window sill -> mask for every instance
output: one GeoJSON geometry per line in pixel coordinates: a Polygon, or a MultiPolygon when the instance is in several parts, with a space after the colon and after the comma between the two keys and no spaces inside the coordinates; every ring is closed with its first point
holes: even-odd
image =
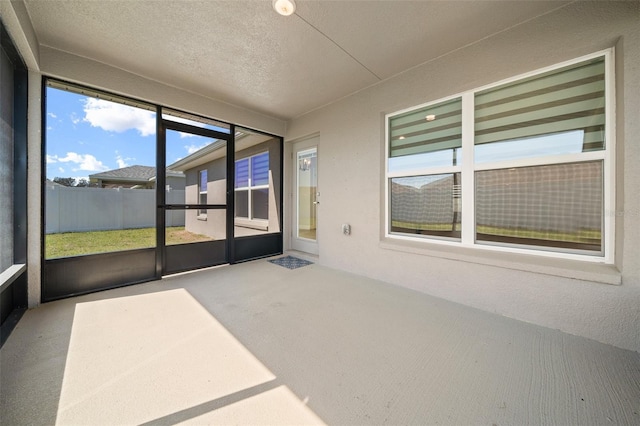
{"type": "Polygon", "coordinates": [[[197,218],[197,220],[202,221],[207,221],[207,216],[205,215],[198,215],[197,218]]]}
{"type": "Polygon", "coordinates": [[[235,218],[234,224],[236,226],[259,230],[268,231],[268,226],[269,222],[266,220],[255,220],[239,218],[235,218]]]}
{"type": "Polygon", "coordinates": [[[0,274],[0,294],[7,287],[17,279],[20,275],[26,271],[26,264],[14,264],[1,273],[0,274]]]}
{"type": "Polygon", "coordinates": [[[496,251],[433,243],[420,241],[420,242],[383,238],[379,245],[383,249],[393,250],[402,252],[479,264],[555,276],[613,285],[622,285],[622,277],[620,271],[613,265],[601,263],[582,262],[578,260],[560,259],[552,257],[500,252],[498,256],[496,251]]]}

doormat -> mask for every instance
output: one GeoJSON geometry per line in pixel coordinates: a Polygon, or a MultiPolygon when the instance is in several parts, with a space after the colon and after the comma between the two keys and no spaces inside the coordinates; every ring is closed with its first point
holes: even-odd
{"type": "Polygon", "coordinates": [[[291,256],[287,256],[279,258],[268,260],[268,262],[290,269],[295,269],[312,264],[313,262],[291,256]]]}

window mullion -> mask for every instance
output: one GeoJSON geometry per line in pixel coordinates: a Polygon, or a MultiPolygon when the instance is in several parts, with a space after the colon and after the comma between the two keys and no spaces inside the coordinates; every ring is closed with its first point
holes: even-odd
{"type": "Polygon", "coordinates": [[[475,192],[474,188],[475,184],[474,165],[474,94],[471,92],[462,95],[462,150],[463,154],[462,159],[461,186],[462,201],[461,240],[463,245],[473,245],[475,240],[475,192]]]}
{"type": "Polygon", "coordinates": [[[615,171],[615,119],[615,92],[613,75],[615,75],[613,51],[605,53],[605,81],[606,123],[605,127],[606,131],[606,147],[604,161],[604,171],[605,179],[603,215],[604,245],[604,257],[606,262],[610,263],[614,263],[615,231],[615,213],[616,209],[615,198],[615,184],[616,180],[615,171]]]}

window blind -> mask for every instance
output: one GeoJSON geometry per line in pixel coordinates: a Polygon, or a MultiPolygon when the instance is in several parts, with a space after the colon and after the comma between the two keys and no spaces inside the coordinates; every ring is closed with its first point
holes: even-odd
{"type": "Polygon", "coordinates": [[[462,137],[461,98],[455,99],[395,116],[390,119],[390,157],[395,157],[420,154],[461,147],[462,137]]]}
{"type": "Polygon", "coordinates": [[[583,132],[583,152],[605,149],[605,102],[604,57],[595,60],[568,67],[528,79],[478,92],[475,97],[475,145],[530,138],[547,134],[556,134],[579,130],[583,132]]]}

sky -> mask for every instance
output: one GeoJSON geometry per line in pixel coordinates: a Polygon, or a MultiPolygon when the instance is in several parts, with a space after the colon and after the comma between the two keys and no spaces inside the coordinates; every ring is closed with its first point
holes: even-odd
{"type": "MultiPolygon", "coordinates": [[[[87,179],[90,174],[136,165],[155,166],[156,156],[156,125],[155,112],[145,110],[52,88],[47,88],[46,129],[46,178],[52,180],[56,177],[71,177],[77,179],[87,179]]],[[[167,164],[170,164],[194,152],[212,142],[212,139],[178,132],[167,132],[167,164]]],[[[176,119],[175,121],[185,122],[188,120],[176,119]]],[[[196,123],[202,128],[204,124],[196,123]]]]}

